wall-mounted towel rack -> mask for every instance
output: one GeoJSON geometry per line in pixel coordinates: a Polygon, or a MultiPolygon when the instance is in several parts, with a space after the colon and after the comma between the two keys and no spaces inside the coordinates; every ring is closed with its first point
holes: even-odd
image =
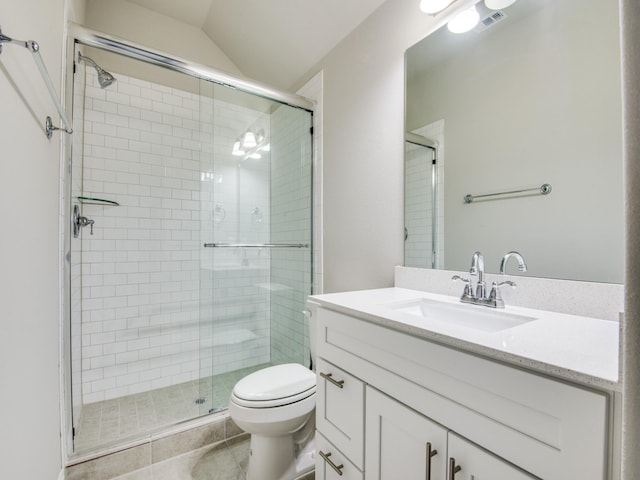
{"type": "Polygon", "coordinates": [[[507,195],[512,195],[524,193],[537,193],[542,195],[546,195],[550,193],[552,189],[550,184],[545,183],[539,187],[516,190],[500,192],[492,193],[488,194],[474,195],[469,194],[464,197],[464,203],[468,204],[473,202],[475,200],[481,198],[498,196],[507,195]]]}
{"type": "Polygon", "coordinates": [[[44,81],[47,87],[49,93],[57,109],[63,124],[63,128],[54,126],[51,117],[47,116],[45,122],[45,130],[46,136],[50,139],[54,130],[62,130],[70,135],[73,132],[64,110],[52,82],[43,60],[40,54],[40,48],[37,42],[32,40],[24,41],[13,39],[3,34],[0,28],[0,53],[2,53],[2,43],[8,43],[18,45],[23,47],[30,51],[44,81]]]}

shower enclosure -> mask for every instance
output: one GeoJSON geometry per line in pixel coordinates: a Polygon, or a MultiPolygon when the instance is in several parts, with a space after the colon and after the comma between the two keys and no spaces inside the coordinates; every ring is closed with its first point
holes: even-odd
{"type": "Polygon", "coordinates": [[[404,214],[405,266],[420,268],[441,268],[444,256],[444,139],[444,121],[439,121],[405,134],[404,203],[404,214]]]}
{"type": "Polygon", "coordinates": [[[308,364],[308,333],[303,312],[305,298],[312,290],[312,113],[306,101],[287,102],[262,89],[224,83],[169,59],[110,42],[107,46],[76,42],[74,55],[73,118],[74,132],[69,195],[70,226],[71,384],[74,452],[89,452],[148,435],[177,423],[225,410],[233,384],[245,374],[268,365],[292,362],[308,364]]]}

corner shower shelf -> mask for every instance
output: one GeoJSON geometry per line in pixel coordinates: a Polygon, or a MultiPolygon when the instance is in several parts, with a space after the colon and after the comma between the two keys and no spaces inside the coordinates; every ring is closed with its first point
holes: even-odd
{"type": "Polygon", "coordinates": [[[111,206],[121,206],[118,202],[110,200],[98,198],[81,196],[77,196],[77,200],[82,204],[104,205],[111,206]]]}

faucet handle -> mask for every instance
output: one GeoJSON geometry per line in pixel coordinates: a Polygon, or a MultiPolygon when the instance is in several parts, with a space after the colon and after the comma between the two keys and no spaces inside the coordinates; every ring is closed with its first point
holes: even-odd
{"type": "Polygon", "coordinates": [[[500,287],[503,285],[508,285],[512,287],[512,288],[516,288],[516,283],[512,281],[499,282],[493,282],[491,291],[487,300],[487,305],[496,308],[504,308],[505,305],[500,292],[500,287]]]}
{"type": "Polygon", "coordinates": [[[472,280],[464,278],[458,275],[454,275],[450,278],[454,281],[460,280],[468,285],[470,285],[472,280]]]}
{"type": "Polygon", "coordinates": [[[464,278],[458,275],[453,275],[452,278],[453,281],[461,281],[465,283],[465,287],[463,293],[461,297],[461,301],[465,302],[466,301],[473,298],[472,283],[470,279],[464,278]]]}

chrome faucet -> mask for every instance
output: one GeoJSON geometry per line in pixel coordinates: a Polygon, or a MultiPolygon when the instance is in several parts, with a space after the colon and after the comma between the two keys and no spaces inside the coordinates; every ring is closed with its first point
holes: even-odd
{"type": "Polygon", "coordinates": [[[478,275],[478,281],[476,286],[475,295],[475,299],[484,299],[486,296],[486,284],[484,278],[484,259],[482,253],[477,251],[472,255],[471,267],[469,272],[471,276],[478,275]]]}
{"type": "Polygon", "coordinates": [[[505,275],[506,273],[506,268],[509,258],[515,258],[518,264],[518,270],[521,272],[527,272],[527,266],[525,261],[523,257],[519,252],[515,251],[511,251],[504,255],[501,261],[500,266],[500,274],[505,275]]]}
{"type": "MultiPolygon", "coordinates": [[[[465,288],[459,300],[464,303],[468,303],[496,308],[504,308],[505,305],[500,293],[500,287],[507,284],[515,289],[516,285],[514,281],[492,282],[492,287],[488,294],[484,274],[484,259],[481,252],[475,251],[472,257],[471,266],[469,273],[473,276],[477,275],[478,279],[475,290],[470,279],[463,278],[458,275],[453,275],[452,280],[459,280],[465,282],[465,288]]],[[[520,271],[526,271],[526,264],[522,256],[517,252],[509,252],[502,260],[500,267],[501,274],[504,274],[507,261],[512,257],[517,259],[520,271]]]]}

